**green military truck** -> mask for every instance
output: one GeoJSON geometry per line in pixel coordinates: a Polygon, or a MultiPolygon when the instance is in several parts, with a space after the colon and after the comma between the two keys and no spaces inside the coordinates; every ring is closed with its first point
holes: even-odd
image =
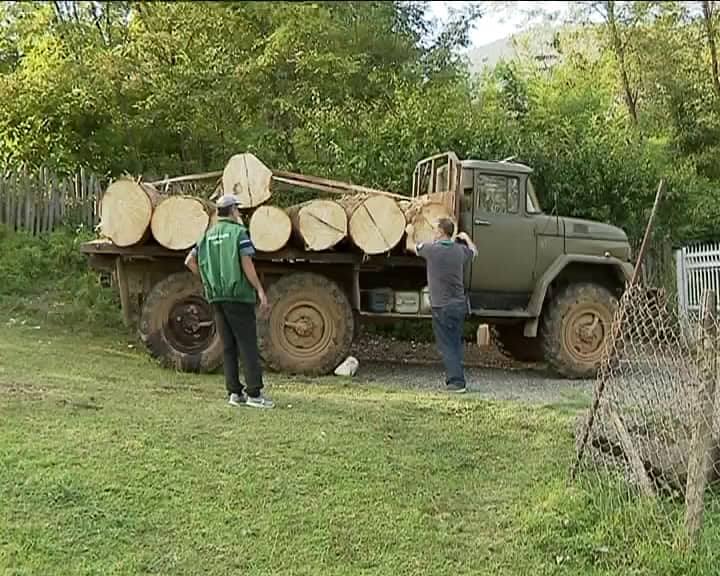
{"type": "MultiPolygon", "coordinates": [[[[632,272],[630,247],[625,232],[612,225],[542,213],[533,185],[531,167],[517,163],[458,159],[452,152],[425,159],[418,164],[413,177],[413,196],[440,193],[452,199],[459,228],[471,235],[480,252],[466,271],[466,284],[471,315],[492,326],[500,350],[521,361],[545,361],[560,374],[572,378],[592,377],[598,368],[617,303],[632,272]]],[[[259,342],[263,359],[270,368],[290,373],[329,374],[348,354],[359,324],[401,318],[430,318],[427,302],[422,297],[426,279],[423,260],[403,253],[368,257],[355,252],[309,252],[288,247],[277,253],[259,253],[255,262],[272,306],[268,316],[259,322],[259,342]],[[377,302],[385,298],[389,305],[377,302]]],[[[183,268],[184,254],[149,245],[121,249],[103,240],[82,245],[94,268],[115,273],[125,322],[136,326],[150,353],[167,365],[181,371],[213,371],[222,363],[222,345],[199,281],[183,268]]]]}

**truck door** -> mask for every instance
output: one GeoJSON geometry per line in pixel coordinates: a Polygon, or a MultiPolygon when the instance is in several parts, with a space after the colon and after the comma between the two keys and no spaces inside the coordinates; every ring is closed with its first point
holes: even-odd
{"type": "Polygon", "coordinates": [[[524,203],[526,179],[524,175],[481,172],[475,169],[473,187],[473,204],[472,235],[479,252],[472,264],[469,290],[472,310],[506,310],[525,309],[532,291],[536,254],[535,220],[526,215],[524,203]]]}

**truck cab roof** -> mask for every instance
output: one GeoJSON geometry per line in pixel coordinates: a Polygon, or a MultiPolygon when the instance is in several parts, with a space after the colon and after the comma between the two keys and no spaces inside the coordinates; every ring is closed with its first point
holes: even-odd
{"type": "Polygon", "coordinates": [[[466,168],[479,169],[484,171],[488,171],[506,173],[516,173],[530,174],[534,171],[532,168],[523,164],[511,162],[496,162],[470,159],[461,161],[462,168],[466,168]]]}

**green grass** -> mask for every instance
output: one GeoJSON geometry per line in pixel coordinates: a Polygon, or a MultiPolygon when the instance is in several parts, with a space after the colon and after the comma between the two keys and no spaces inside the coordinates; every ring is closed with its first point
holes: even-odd
{"type": "Polygon", "coordinates": [[[694,555],[673,547],[666,534],[647,528],[642,505],[631,504],[607,515],[594,497],[566,480],[574,446],[571,431],[577,405],[535,407],[444,396],[438,393],[359,386],[332,378],[300,383],[272,375],[269,388],[279,407],[274,411],[231,409],[223,403],[222,377],[177,374],[157,368],[142,351],[129,348],[125,337],[77,335],[69,331],[0,325],[0,574],[174,574],[312,575],[387,574],[651,575],[717,574],[717,509],[708,514],[712,534],[694,555]]]}

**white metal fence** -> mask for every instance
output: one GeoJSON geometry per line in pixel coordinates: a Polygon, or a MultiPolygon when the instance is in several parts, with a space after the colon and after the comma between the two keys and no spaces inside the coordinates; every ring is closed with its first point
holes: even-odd
{"type": "Polygon", "coordinates": [[[678,301],[680,310],[689,316],[694,316],[700,313],[704,294],[709,290],[713,290],[716,294],[720,292],[720,243],[688,246],[675,252],[677,271],[677,283],[678,301]]]}

